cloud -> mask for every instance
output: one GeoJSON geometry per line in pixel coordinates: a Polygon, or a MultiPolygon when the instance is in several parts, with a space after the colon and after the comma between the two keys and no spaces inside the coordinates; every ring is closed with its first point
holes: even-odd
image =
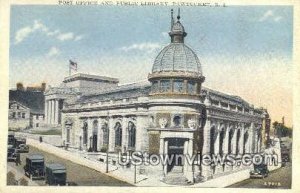
{"type": "Polygon", "coordinates": [[[48,52],[47,55],[49,57],[53,56],[58,55],[60,54],[60,50],[56,47],[51,47],[48,52]]]}
{"type": "Polygon", "coordinates": [[[279,22],[282,18],[282,16],[276,16],[272,10],[269,10],[267,11],[260,17],[258,21],[262,22],[270,19],[276,22],[279,22]]]}
{"type": "Polygon", "coordinates": [[[79,35],[75,37],[74,40],[74,41],[78,41],[82,39],[83,37],[83,35],[79,35]]]}
{"type": "Polygon", "coordinates": [[[273,14],[274,14],[272,10],[269,10],[265,12],[263,16],[258,20],[261,22],[267,20],[268,18],[273,16],[273,14]]]}
{"type": "Polygon", "coordinates": [[[59,34],[57,37],[57,39],[62,40],[60,41],[70,40],[74,39],[74,34],[72,32],[68,32],[68,33],[59,34]]]}
{"type": "Polygon", "coordinates": [[[282,20],[282,17],[280,16],[278,16],[274,18],[275,23],[276,22],[280,22],[278,21],[282,20]]]}
{"type": "Polygon", "coordinates": [[[152,52],[162,47],[161,46],[159,43],[155,43],[147,42],[145,43],[133,44],[129,46],[125,46],[120,48],[122,50],[126,52],[133,51],[137,51],[152,52]]]}
{"type": "Polygon", "coordinates": [[[42,32],[40,33],[47,35],[45,36],[53,37],[61,41],[64,41],[69,40],[78,41],[82,39],[83,37],[83,35],[77,35],[72,32],[62,33],[59,29],[51,30],[39,20],[34,20],[33,24],[20,29],[16,32],[15,37],[15,44],[19,44],[20,43],[28,37],[35,32],[42,32]]]}

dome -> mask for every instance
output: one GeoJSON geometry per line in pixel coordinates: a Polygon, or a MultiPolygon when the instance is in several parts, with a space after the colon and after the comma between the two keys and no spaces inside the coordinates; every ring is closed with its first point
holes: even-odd
{"type": "Polygon", "coordinates": [[[201,66],[201,65],[197,56],[192,49],[187,46],[183,43],[171,43],[167,46],[159,53],[154,62],[152,70],[152,73],[161,72],[171,72],[169,71],[176,72],[184,72],[197,73],[198,75],[202,75],[201,66]]]}

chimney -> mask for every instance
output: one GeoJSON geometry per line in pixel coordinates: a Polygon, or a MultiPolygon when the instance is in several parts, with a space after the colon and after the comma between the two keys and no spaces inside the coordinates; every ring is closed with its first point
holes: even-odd
{"type": "Polygon", "coordinates": [[[44,81],[41,85],[41,90],[43,93],[46,89],[46,83],[44,81]]]}
{"type": "Polygon", "coordinates": [[[19,81],[16,85],[18,91],[19,90],[23,91],[24,89],[23,84],[20,82],[19,81]]]}

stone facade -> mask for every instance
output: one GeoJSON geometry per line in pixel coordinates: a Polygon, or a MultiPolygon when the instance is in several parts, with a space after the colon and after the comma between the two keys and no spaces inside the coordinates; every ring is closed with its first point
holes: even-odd
{"type": "MultiPolygon", "coordinates": [[[[97,90],[93,93],[86,92],[78,94],[74,91],[70,100],[64,100],[61,112],[62,135],[63,143],[70,147],[85,151],[107,151],[111,154],[119,152],[126,153],[134,151],[145,151],[151,154],[159,154],[169,156],[170,154],[191,156],[197,154],[227,154],[242,155],[246,153],[255,153],[261,151],[262,141],[262,126],[265,116],[262,110],[255,108],[241,98],[216,91],[202,86],[205,78],[202,74],[200,62],[194,51],[183,43],[187,34],[180,22],[180,15],[174,23],[173,14],[170,34],[171,43],[160,52],[155,60],[152,71],[148,77],[149,82],[118,86],[106,87],[97,90]]],[[[214,178],[227,173],[241,170],[245,166],[218,166],[190,165],[184,157],[177,168],[173,165],[160,165],[146,169],[148,173],[158,173],[163,181],[167,182],[173,175],[169,175],[176,170],[189,182],[194,182],[200,175],[206,179],[214,178]]]]}

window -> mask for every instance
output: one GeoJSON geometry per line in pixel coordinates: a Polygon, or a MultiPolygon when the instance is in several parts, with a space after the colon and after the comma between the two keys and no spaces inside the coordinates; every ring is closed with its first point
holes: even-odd
{"type": "Polygon", "coordinates": [[[169,92],[171,88],[170,81],[171,80],[161,80],[160,83],[160,92],[169,92]]]}
{"type": "Polygon", "coordinates": [[[129,122],[128,125],[128,134],[129,132],[128,139],[128,147],[133,148],[135,147],[136,139],[136,128],[134,124],[135,123],[129,122]]]}
{"type": "Polygon", "coordinates": [[[181,116],[178,115],[174,116],[173,121],[173,122],[176,128],[177,127],[181,125],[181,116]]]}
{"type": "Polygon", "coordinates": [[[184,84],[183,80],[174,80],[174,89],[173,87],[174,91],[175,92],[183,93],[184,91],[184,84]]]}
{"type": "Polygon", "coordinates": [[[39,115],[36,115],[36,120],[40,119],[39,118],[39,115]]]}
{"type": "Polygon", "coordinates": [[[188,94],[196,94],[196,83],[193,81],[188,81],[187,87],[188,89],[188,94]]]}
{"type": "Polygon", "coordinates": [[[18,118],[21,118],[21,112],[18,112],[18,118]]]}
{"type": "Polygon", "coordinates": [[[119,146],[119,148],[122,144],[122,128],[120,123],[118,121],[115,126],[115,146],[119,146]]]}
{"type": "Polygon", "coordinates": [[[19,106],[17,104],[17,109],[19,109],[19,106]]]}
{"type": "Polygon", "coordinates": [[[83,128],[83,144],[87,144],[88,140],[88,125],[85,121],[83,128]]]}
{"type": "Polygon", "coordinates": [[[39,127],[39,123],[36,123],[36,127],[39,127]]]}
{"type": "Polygon", "coordinates": [[[158,86],[158,81],[154,81],[152,84],[152,92],[154,93],[158,92],[159,87],[158,86]]]}
{"type": "Polygon", "coordinates": [[[16,112],[13,112],[12,117],[12,118],[16,118],[16,112]]]}
{"type": "Polygon", "coordinates": [[[25,118],[25,113],[22,113],[22,118],[25,118]]]}
{"type": "Polygon", "coordinates": [[[108,124],[106,123],[104,123],[102,127],[103,133],[103,145],[108,145],[109,141],[109,133],[108,124]]]}

